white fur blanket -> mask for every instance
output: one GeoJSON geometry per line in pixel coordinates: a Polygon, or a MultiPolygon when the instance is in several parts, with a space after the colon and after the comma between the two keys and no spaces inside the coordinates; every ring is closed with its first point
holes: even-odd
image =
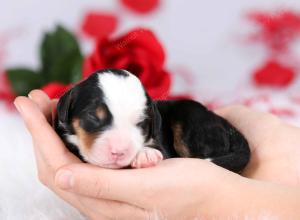
{"type": "Polygon", "coordinates": [[[81,220],[85,219],[74,209],[60,199],[53,193],[41,184],[39,182],[36,173],[31,137],[26,130],[21,118],[16,113],[8,112],[5,106],[0,103],[0,196],[0,219],[5,220],[81,220]]]}

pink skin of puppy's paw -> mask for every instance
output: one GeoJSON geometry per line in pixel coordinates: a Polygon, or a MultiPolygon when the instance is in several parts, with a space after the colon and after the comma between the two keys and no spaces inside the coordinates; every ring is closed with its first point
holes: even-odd
{"type": "Polygon", "coordinates": [[[131,167],[134,168],[144,168],[151,167],[156,165],[161,161],[163,160],[163,156],[161,152],[158,150],[152,148],[146,147],[139,151],[136,156],[131,163],[131,167]]]}

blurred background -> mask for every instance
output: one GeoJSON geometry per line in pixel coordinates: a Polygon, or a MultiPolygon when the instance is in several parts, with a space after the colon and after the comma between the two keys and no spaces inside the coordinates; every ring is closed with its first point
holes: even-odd
{"type": "MultiPolygon", "coordinates": [[[[95,53],[100,37],[95,33],[99,29],[104,38],[113,41],[120,38],[137,28],[145,28],[152,31],[165,53],[165,59],[161,69],[166,70],[171,81],[167,96],[189,96],[206,104],[211,108],[232,104],[243,104],[253,108],[275,114],[289,123],[300,126],[300,81],[299,77],[300,63],[300,0],[229,0],[223,3],[215,0],[210,1],[194,0],[187,1],[175,0],[142,0],[138,1],[122,0],[71,0],[63,1],[55,0],[49,1],[29,0],[25,1],[12,0],[3,2],[0,11],[0,144],[1,152],[0,157],[0,219],[83,219],[77,212],[59,200],[37,182],[30,138],[21,120],[10,104],[16,93],[13,89],[14,82],[8,82],[15,77],[5,77],[13,69],[28,68],[36,70],[41,68],[40,48],[46,32],[52,33],[56,30],[56,26],[60,25],[70,32],[79,44],[84,69],[91,53],[95,53]],[[99,28],[97,24],[104,25],[99,28]]],[[[122,42],[135,41],[140,37],[130,36],[122,42]]]]}

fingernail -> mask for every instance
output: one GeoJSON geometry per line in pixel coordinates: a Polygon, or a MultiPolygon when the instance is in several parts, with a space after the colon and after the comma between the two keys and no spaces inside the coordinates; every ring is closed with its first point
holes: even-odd
{"type": "Polygon", "coordinates": [[[14,100],[14,104],[19,113],[22,113],[22,109],[20,105],[15,101],[14,100]]]}
{"type": "Polygon", "coordinates": [[[55,181],[59,188],[64,189],[64,190],[72,188],[74,181],[73,175],[71,171],[67,170],[62,170],[58,171],[58,172],[56,176],[56,181],[55,181]]]}
{"type": "Polygon", "coordinates": [[[29,92],[28,97],[29,99],[33,100],[32,96],[31,96],[29,92]]]}

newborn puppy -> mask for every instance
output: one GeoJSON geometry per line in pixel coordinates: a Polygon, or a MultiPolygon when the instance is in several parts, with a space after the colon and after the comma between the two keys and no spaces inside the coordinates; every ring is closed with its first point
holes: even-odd
{"type": "Polygon", "coordinates": [[[163,159],[175,157],[188,157],[208,159],[216,164],[235,172],[241,171],[249,161],[250,153],[247,142],[241,134],[224,119],[209,111],[199,103],[190,100],[153,102],[144,89],[138,78],[125,70],[107,69],[93,74],[86,80],[75,86],[63,95],[57,106],[57,116],[55,120],[55,129],[71,152],[77,156],[83,161],[106,168],[117,168],[132,167],[137,168],[154,166],[163,159]]]}

